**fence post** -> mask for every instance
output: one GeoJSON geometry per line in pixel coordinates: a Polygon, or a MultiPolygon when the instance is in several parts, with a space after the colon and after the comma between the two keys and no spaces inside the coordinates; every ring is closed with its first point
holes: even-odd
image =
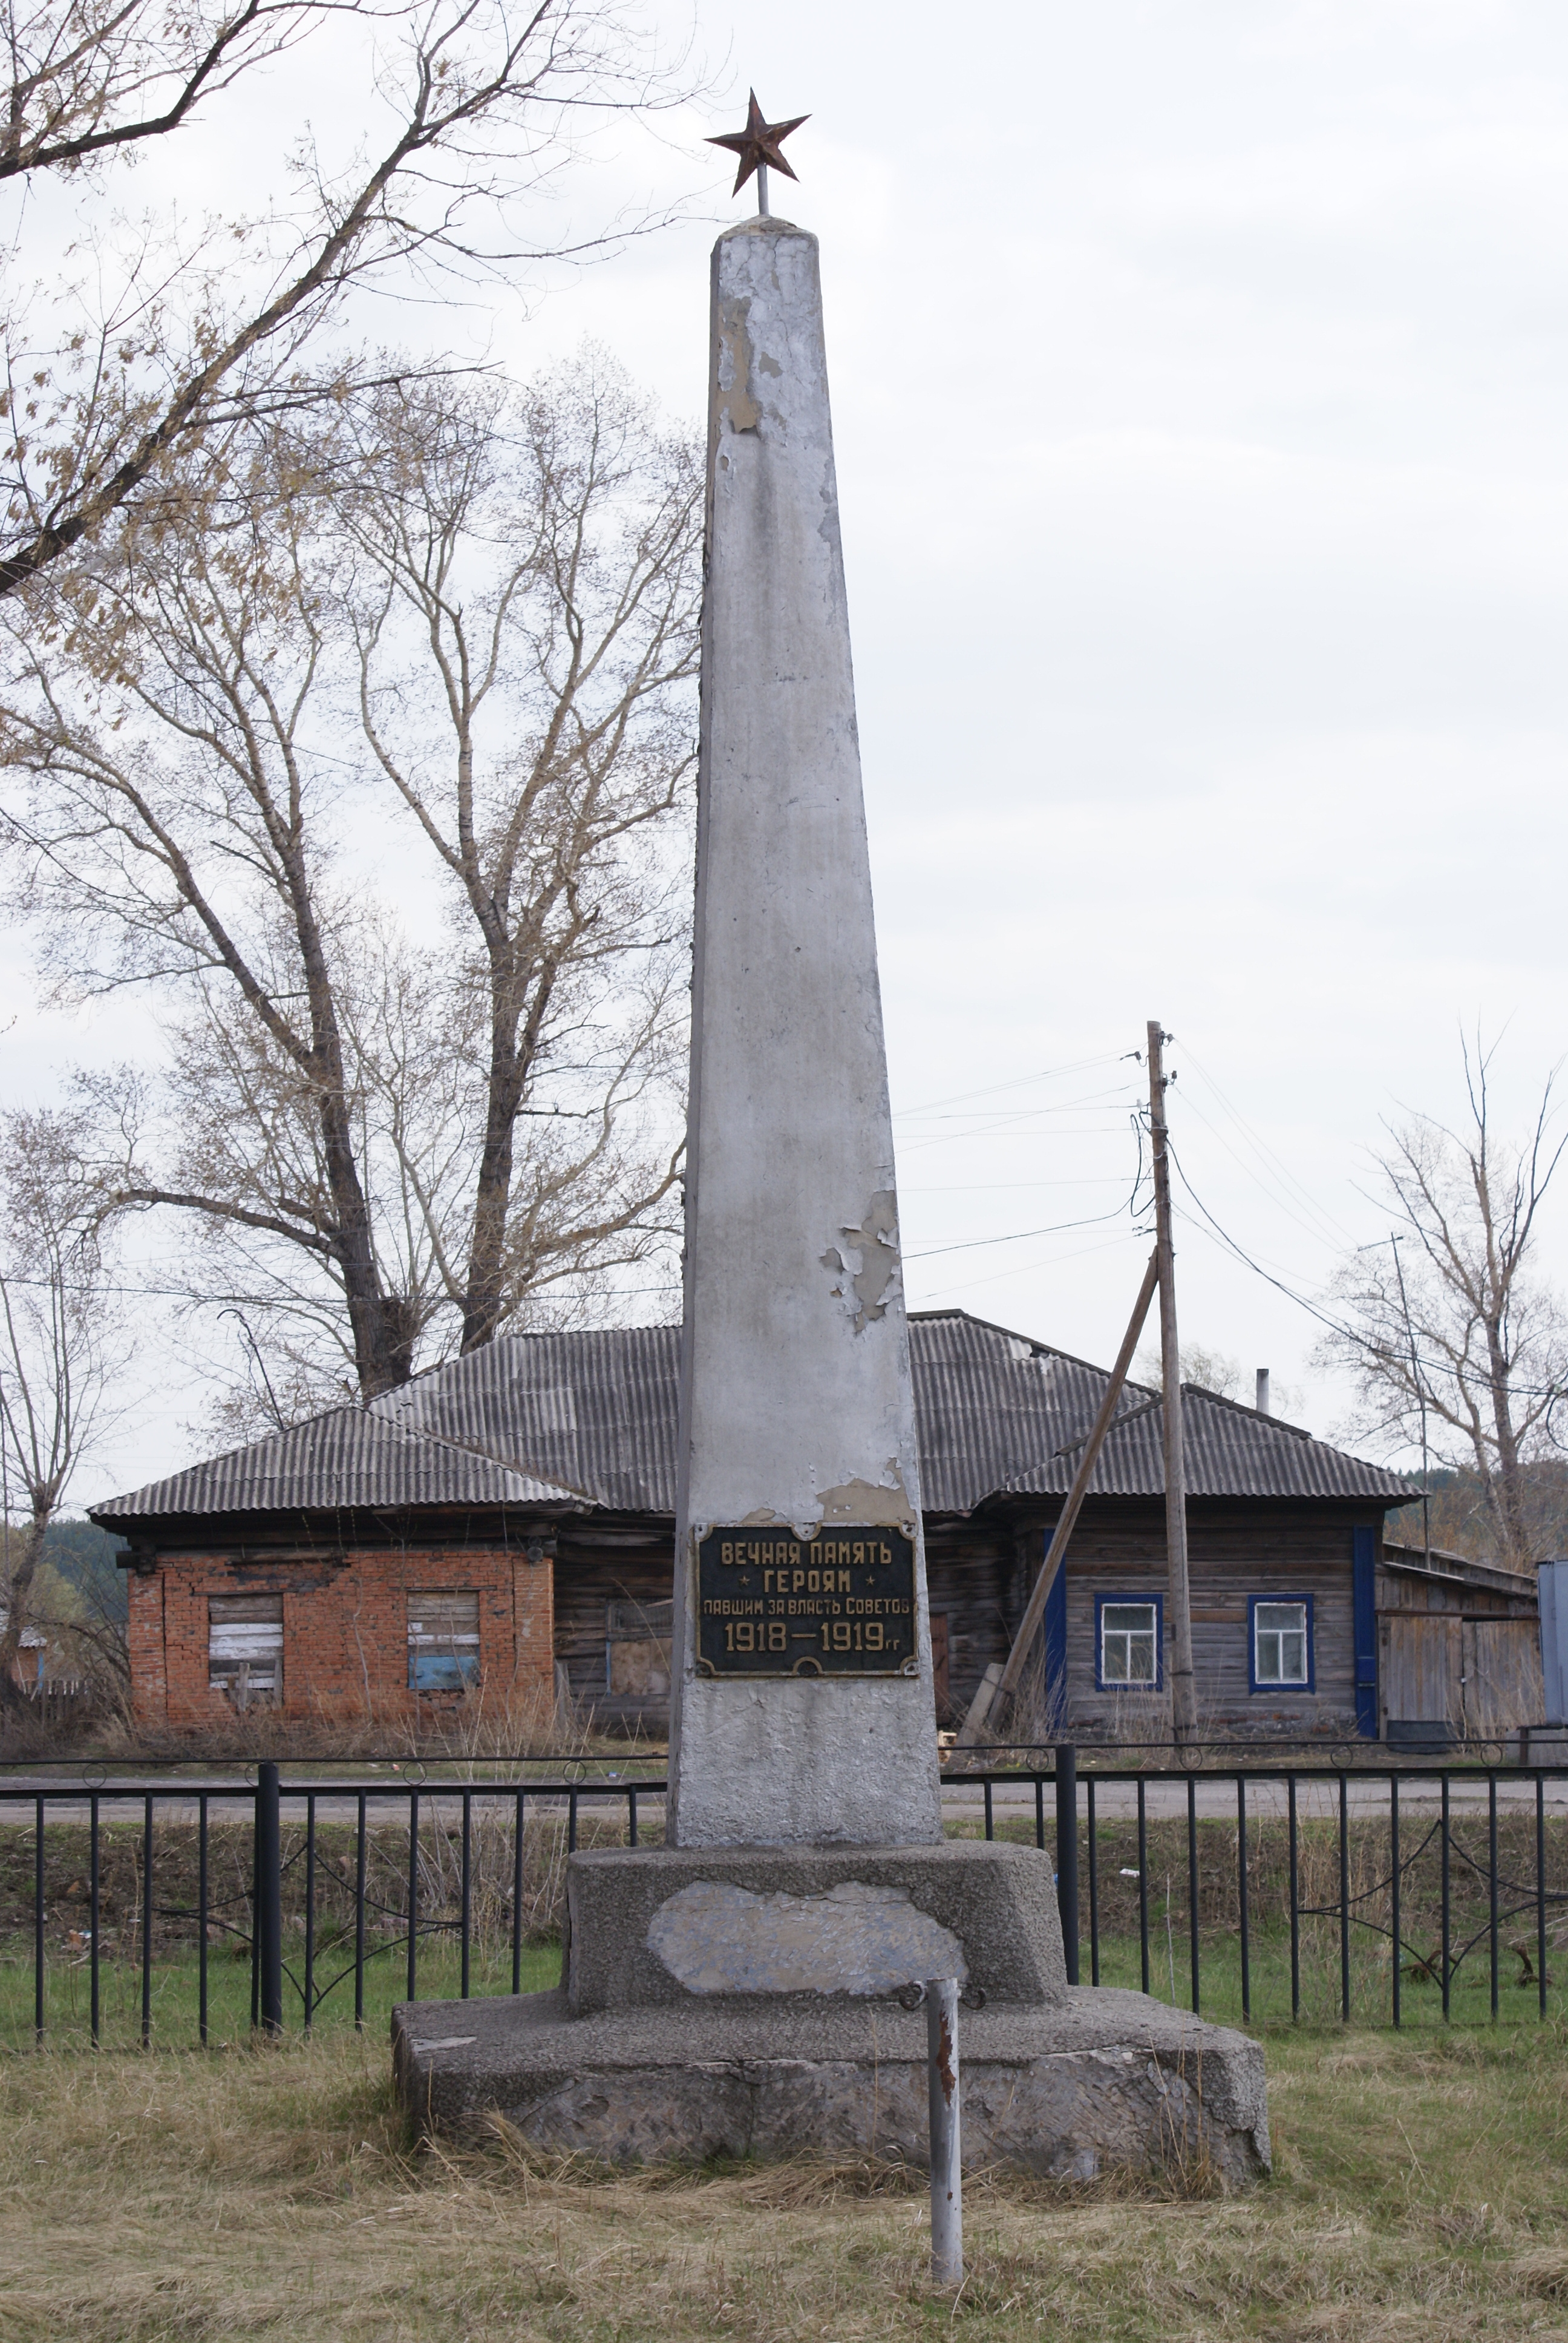
{"type": "Polygon", "coordinates": [[[1068,1984],[1079,1985],[1079,1947],[1080,1944],[1076,1751],[1072,1745],[1059,1745],[1055,1753],[1057,1889],[1068,1984]]]}
{"type": "Polygon", "coordinates": [[[279,1770],[276,1763],[266,1761],[259,1765],[255,1804],[256,1891],[255,1930],[259,2022],[263,2032],[276,2036],[283,2031],[282,1954],[282,1904],[279,1770]]]}

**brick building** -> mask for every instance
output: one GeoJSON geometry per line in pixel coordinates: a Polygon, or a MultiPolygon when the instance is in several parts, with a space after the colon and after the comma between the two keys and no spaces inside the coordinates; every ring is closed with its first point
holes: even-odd
{"type": "MultiPolygon", "coordinates": [[[[362,1407],[347,1407],[95,1508],[92,1518],[125,1539],[136,1711],[148,1725],[189,1725],[261,1702],[295,1716],[379,1717],[424,1701],[538,1702],[563,1682],[600,1720],[663,1732],[668,1716],[678,1331],[666,1328],[506,1337],[362,1407]]],[[[1535,1610],[1533,1584],[1443,1558],[1453,1587],[1384,1552],[1385,1512],[1410,1501],[1406,1483],[1271,1417],[1190,1386],[1184,1410],[1194,1654],[1201,1717],[1215,1735],[1381,1735],[1402,1713],[1386,1618],[1412,1600],[1524,1619],[1535,1610]]],[[[910,1322],[939,1705],[950,1718],[961,1714],[986,1665],[1007,1651],[1105,1383],[1104,1371],[960,1312],[915,1315],[910,1322]]],[[[1168,1696],[1161,1424],[1159,1394],[1129,1384],[1047,1611],[1043,1644],[1047,1722],[1082,1739],[1141,1737],[1168,1696]]]]}
{"type": "Polygon", "coordinates": [[[99,1509],[100,1523],[128,1534],[128,1635],[136,1717],[147,1726],[193,1726],[237,1708],[265,1705],[295,1716],[381,1717],[485,1685],[500,1697],[554,1698],[553,1568],[536,1508],[565,1493],[449,1444],[406,1437],[368,1413],[347,1407],[99,1509]]]}

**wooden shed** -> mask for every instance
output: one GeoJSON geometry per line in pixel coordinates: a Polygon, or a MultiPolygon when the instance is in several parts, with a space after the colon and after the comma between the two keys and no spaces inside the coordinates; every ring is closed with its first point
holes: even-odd
{"type": "Polygon", "coordinates": [[[1545,1719],[1536,1589],[1535,1579],[1442,1551],[1388,1540],[1380,1575],[1378,1614],[1380,1707],[1383,1737],[1392,1744],[1430,1748],[1460,1739],[1497,1738],[1545,1719]]]}

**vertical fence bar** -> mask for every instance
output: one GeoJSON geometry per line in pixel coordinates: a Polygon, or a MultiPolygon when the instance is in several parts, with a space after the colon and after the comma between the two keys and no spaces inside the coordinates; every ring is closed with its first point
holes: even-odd
{"type": "Polygon", "coordinates": [[[259,1961],[260,1852],[259,1835],[255,1825],[253,1803],[252,1856],[250,1909],[250,2025],[253,2035],[258,2028],[260,2021],[260,1982],[259,1961]]]}
{"type": "Polygon", "coordinates": [[[1342,1771],[1339,1776],[1339,1852],[1342,2021],[1349,2023],[1352,2003],[1350,1946],[1349,1857],[1348,1847],[1348,1777],[1342,1771]]]}
{"type": "MultiPolygon", "coordinates": [[[[511,1988],[514,1997],[521,1993],[522,1917],[524,1866],[526,1792],[519,1788],[515,1794],[515,1819],[512,1904],[512,1976],[511,1988]]],[[[635,1805],[632,1811],[635,1845],[635,1805]]]]}
{"type": "Polygon", "coordinates": [[[1301,2011],[1299,1832],[1296,1775],[1293,1771],[1287,1775],[1289,1899],[1292,2001],[1292,2022],[1299,2022],[1301,2011]]]}
{"type": "Polygon", "coordinates": [[[993,1785],[989,1775],[983,1783],[984,1819],[984,1835],[987,1841],[994,1839],[993,1785]]]}
{"type": "Polygon", "coordinates": [[[1141,1775],[1137,1783],[1137,1811],[1140,1932],[1141,1989],[1146,1996],[1150,1992],[1151,1981],[1148,1900],[1148,1864],[1146,1785],[1141,1775]]]}
{"type": "Polygon", "coordinates": [[[628,1792],[628,1847],[636,1848],[638,1843],[638,1790],[636,1785],[630,1785],[628,1792]]]}
{"type": "Polygon", "coordinates": [[[1536,1900],[1536,1926],[1539,2015],[1544,2019],[1547,2010],[1547,1972],[1546,1962],[1547,1927],[1545,1867],[1544,1776],[1538,1772],[1535,1782],[1537,1894],[1536,1900]]]}
{"type": "Polygon", "coordinates": [[[208,1933],[210,1923],[209,1839],[208,1795],[204,1792],[198,1795],[198,1874],[197,1893],[198,1942],[198,2037],[203,2047],[207,2046],[209,2032],[209,1957],[208,1933]]]}
{"type": "Polygon", "coordinates": [[[1392,1896],[1391,1928],[1392,1941],[1392,2013],[1393,2027],[1400,2028],[1402,2022],[1402,1900],[1401,1843],[1398,1775],[1392,1773],[1390,1778],[1391,1890],[1392,1896]]]}
{"type": "Polygon", "coordinates": [[[1451,1838],[1450,1777],[1445,1768],[1441,1776],[1441,1946],[1442,2007],[1444,2022],[1450,2020],[1452,1976],[1451,1971],[1451,1838]]]}
{"type": "Polygon", "coordinates": [[[577,1851],[578,1828],[578,1790],[573,1785],[568,1794],[568,1855],[577,1851]]]}
{"type": "Polygon", "coordinates": [[[142,1906],[141,1950],[142,1963],[140,2033],[142,2048],[151,2048],[151,1988],[153,1911],[154,1801],[150,1792],[144,1796],[144,1815],[141,1896],[142,1906]]]}
{"type": "Polygon", "coordinates": [[[465,1790],[462,1796],[461,1899],[460,1929],[460,1998],[470,1998],[470,1961],[472,1900],[472,1793],[465,1790]]]}
{"type": "Polygon", "coordinates": [[[1092,1774],[1086,1781],[1086,1794],[1090,1896],[1091,1953],[1091,1985],[1098,1987],[1101,1983],[1097,1842],[1096,1823],[1096,1785],[1092,1774]]]}
{"type": "Polygon", "coordinates": [[[1495,2024],[1499,2015],[1499,1887],[1497,1785],[1495,1775],[1488,1771],[1489,1806],[1489,1929],[1491,2017],[1495,2024]]]}
{"type": "Polygon", "coordinates": [[[1191,1978],[1191,2007],[1194,2015],[1200,2014],[1200,1887],[1196,1811],[1195,1778],[1189,1773],[1187,1779],[1187,1802],[1191,1978]]]}
{"type": "Polygon", "coordinates": [[[419,1795],[417,1789],[410,1789],[407,1896],[407,1996],[411,2002],[417,1998],[419,1795]]]}
{"type": "Polygon", "coordinates": [[[1248,1847],[1245,1777],[1237,1774],[1238,1865],[1241,1968],[1242,2013],[1244,2023],[1251,2020],[1251,1997],[1249,1908],[1247,1876],[1248,1847]]]}
{"type": "Polygon", "coordinates": [[[1043,1852],[1046,1843],[1044,1791],[1045,1776],[1037,1773],[1034,1778],[1036,1841],[1037,1848],[1043,1852]]]}
{"type": "Polygon", "coordinates": [[[276,2037],[283,2032],[282,1899],[279,1770],[276,1762],[265,1761],[259,1765],[256,1799],[256,1837],[257,1858],[257,1908],[256,1926],[260,2026],[264,2033],[276,2037]]]}
{"type": "Polygon", "coordinates": [[[90,1798],[89,1907],[90,1935],[90,2018],[92,2045],[98,2047],[101,2032],[100,1916],[101,1895],[101,1845],[99,1798],[95,1792],[90,1798]]]}
{"type": "Polygon", "coordinates": [[[44,2042],[45,2020],[45,1807],[43,1796],[35,1798],[35,1833],[34,1893],[35,1946],[35,2031],[36,2045],[44,2042]]]}
{"type": "MultiPolygon", "coordinates": [[[[1071,1986],[1080,1984],[1080,1940],[1076,1749],[1064,1744],[1056,1750],[1056,1862],[1058,1896],[1062,1931],[1067,1979],[1071,1986]]],[[[988,1783],[988,1837],[990,1790],[988,1783]]]]}
{"type": "Polygon", "coordinates": [[[304,2031],[307,2036],[312,2029],[315,2001],[315,1918],[317,1856],[317,1801],[315,1793],[307,1794],[307,1804],[304,1987],[304,2031]]]}
{"type": "Polygon", "coordinates": [[[362,2031],[364,2026],[365,1960],[367,1836],[367,1795],[362,1790],[357,1795],[355,1915],[355,2023],[357,2030],[362,2031]]]}

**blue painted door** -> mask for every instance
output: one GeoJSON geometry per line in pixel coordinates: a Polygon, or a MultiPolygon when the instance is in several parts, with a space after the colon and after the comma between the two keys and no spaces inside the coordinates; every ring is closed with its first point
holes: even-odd
{"type": "Polygon", "coordinates": [[[1352,1531],[1352,1592],[1355,1701],[1358,1735],[1375,1739],[1379,1734],[1376,1609],[1375,1604],[1377,1552],[1381,1534],[1375,1525],[1357,1525],[1352,1531]]]}

